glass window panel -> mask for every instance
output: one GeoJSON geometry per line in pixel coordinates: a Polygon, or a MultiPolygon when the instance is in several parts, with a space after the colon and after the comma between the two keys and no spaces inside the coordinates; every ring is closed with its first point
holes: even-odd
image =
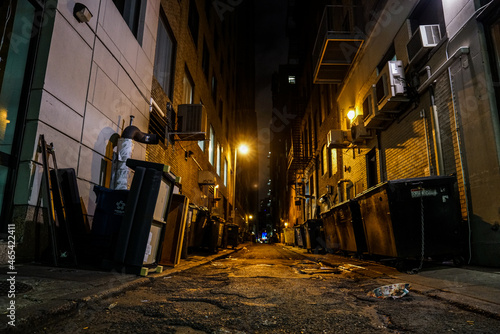
{"type": "Polygon", "coordinates": [[[0,53],[1,60],[0,67],[0,151],[11,155],[11,153],[19,107],[20,100],[26,67],[29,48],[26,35],[26,27],[28,27],[33,23],[35,12],[35,8],[26,1],[22,1],[17,4],[16,12],[1,18],[2,20],[2,28],[7,27],[7,30],[3,31],[0,53]],[[12,22],[11,26],[8,24],[12,22]]]}

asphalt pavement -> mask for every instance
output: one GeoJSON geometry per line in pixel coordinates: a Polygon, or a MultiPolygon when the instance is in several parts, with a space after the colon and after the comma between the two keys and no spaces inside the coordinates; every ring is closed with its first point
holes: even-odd
{"type": "MultiPolygon", "coordinates": [[[[222,249],[216,254],[191,254],[178,265],[174,267],[164,267],[161,273],[152,272],[145,276],[69,268],[41,266],[34,264],[18,264],[14,275],[7,266],[0,267],[0,302],[3,318],[0,327],[0,331],[24,332],[32,326],[39,326],[51,319],[57,318],[100,299],[106,298],[149,282],[149,280],[166,276],[225,257],[247,245],[243,244],[233,249],[222,249]]],[[[376,278],[388,284],[401,283],[411,283],[410,291],[449,302],[464,308],[500,319],[500,268],[482,268],[470,266],[457,267],[449,266],[431,266],[420,271],[416,274],[401,273],[394,269],[375,262],[358,261],[359,265],[341,265],[345,262],[354,263],[349,259],[335,254],[313,254],[302,248],[280,244],[275,245],[301,254],[315,261],[320,261],[324,264],[344,268],[344,270],[354,270],[375,273],[384,273],[376,278]]]]}

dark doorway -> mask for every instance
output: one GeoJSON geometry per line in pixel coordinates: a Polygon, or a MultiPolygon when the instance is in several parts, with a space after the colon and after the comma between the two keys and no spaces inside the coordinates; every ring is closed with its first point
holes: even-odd
{"type": "Polygon", "coordinates": [[[377,164],[376,149],[372,149],[366,154],[367,164],[367,188],[370,188],[374,186],[378,183],[377,170],[377,164]]]}

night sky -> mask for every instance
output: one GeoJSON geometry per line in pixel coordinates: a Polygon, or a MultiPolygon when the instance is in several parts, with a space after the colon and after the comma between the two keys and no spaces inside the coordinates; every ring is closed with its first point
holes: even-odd
{"type": "Polygon", "coordinates": [[[272,111],[272,105],[271,82],[273,72],[277,71],[280,64],[285,64],[287,60],[288,42],[285,35],[287,0],[255,0],[256,51],[256,108],[258,119],[258,127],[259,141],[258,145],[260,166],[259,195],[261,199],[267,196],[269,173],[268,163],[269,143],[270,138],[269,133],[269,127],[272,111]]]}

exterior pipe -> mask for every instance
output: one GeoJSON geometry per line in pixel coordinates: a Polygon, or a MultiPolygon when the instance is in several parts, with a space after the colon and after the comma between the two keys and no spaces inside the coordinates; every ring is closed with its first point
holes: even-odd
{"type": "Polygon", "coordinates": [[[431,118],[433,129],[434,148],[436,155],[436,161],[437,167],[436,169],[437,175],[444,175],[444,163],[442,146],[440,126],[439,122],[438,111],[435,102],[435,96],[433,87],[430,87],[429,91],[430,95],[431,107],[432,116],[431,118]]]}
{"type": "Polygon", "coordinates": [[[123,130],[121,138],[133,139],[134,140],[141,143],[152,144],[158,144],[159,140],[158,135],[154,134],[148,134],[143,132],[139,130],[136,126],[130,125],[123,130]]]}
{"type": "Polygon", "coordinates": [[[347,191],[347,190],[352,188],[353,186],[353,184],[351,180],[347,179],[342,179],[338,181],[337,186],[337,192],[339,195],[339,203],[341,203],[346,200],[350,199],[350,197],[347,191]],[[344,194],[341,190],[341,187],[342,183],[347,183],[346,188],[346,195],[344,200],[344,194]]]}
{"type": "Polygon", "coordinates": [[[437,78],[438,77],[447,70],[452,63],[456,59],[465,54],[469,54],[470,51],[468,46],[463,46],[459,48],[459,49],[455,51],[453,55],[446,60],[424,83],[416,90],[420,94],[432,84],[437,78]]]}
{"type": "Polygon", "coordinates": [[[118,140],[117,149],[116,167],[112,183],[114,189],[121,190],[128,189],[128,180],[130,172],[128,167],[126,164],[127,159],[131,158],[134,144],[133,141],[149,144],[158,144],[159,140],[158,135],[144,133],[135,126],[131,125],[134,117],[132,115],[130,118],[130,125],[124,129],[121,136],[118,140]]]}

